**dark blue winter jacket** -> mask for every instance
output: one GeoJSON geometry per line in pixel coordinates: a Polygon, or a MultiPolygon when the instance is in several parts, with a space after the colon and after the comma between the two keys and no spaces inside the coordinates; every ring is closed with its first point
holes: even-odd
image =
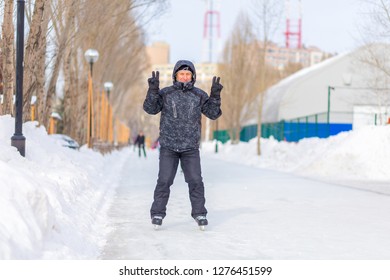
{"type": "Polygon", "coordinates": [[[201,115],[203,113],[207,117],[213,120],[217,119],[222,113],[220,108],[221,104],[220,98],[213,97],[209,97],[206,92],[194,86],[196,79],[196,71],[192,62],[184,60],[180,60],[175,65],[172,76],[174,85],[158,90],[149,89],[143,105],[144,110],[148,113],[153,115],[161,112],[160,123],[160,144],[162,148],[166,148],[175,151],[180,152],[199,148],[201,135],[201,115]],[[192,81],[186,84],[176,81],[175,77],[178,70],[182,65],[186,65],[191,68],[193,75],[192,81]]]}

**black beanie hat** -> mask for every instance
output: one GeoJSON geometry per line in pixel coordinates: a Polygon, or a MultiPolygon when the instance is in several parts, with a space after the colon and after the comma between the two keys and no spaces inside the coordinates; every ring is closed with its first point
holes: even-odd
{"type": "Polygon", "coordinates": [[[176,73],[180,71],[181,70],[186,70],[191,72],[192,74],[193,72],[193,70],[187,65],[184,65],[180,66],[176,72],[176,73]]]}

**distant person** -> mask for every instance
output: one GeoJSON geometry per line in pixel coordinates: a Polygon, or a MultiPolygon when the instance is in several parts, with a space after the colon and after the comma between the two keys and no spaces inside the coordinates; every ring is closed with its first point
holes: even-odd
{"type": "Polygon", "coordinates": [[[137,136],[134,144],[138,146],[139,156],[140,158],[141,156],[141,151],[142,149],[145,158],[146,158],[145,143],[145,137],[142,131],[137,135],[137,136]]]}
{"type": "Polygon", "coordinates": [[[174,85],[159,90],[159,72],[152,72],[152,77],[148,79],[149,86],[143,107],[146,112],[153,115],[161,112],[160,121],[160,134],[159,139],[160,145],[159,172],[154,194],[154,199],[150,211],[152,222],[158,229],[166,215],[166,208],[170,193],[170,187],[173,183],[178,168],[179,160],[189,189],[189,194],[192,208],[191,215],[195,220],[202,230],[208,224],[203,181],[201,174],[201,167],[199,151],[201,132],[201,121],[202,113],[207,117],[214,120],[221,116],[222,112],[220,108],[221,104],[220,94],[223,87],[220,83],[220,78],[214,77],[212,83],[210,97],[202,90],[194,86],[196,79],[196,71],[192,62],[185,60],[180,60],[175,65],[172,76],[174,85]]]}

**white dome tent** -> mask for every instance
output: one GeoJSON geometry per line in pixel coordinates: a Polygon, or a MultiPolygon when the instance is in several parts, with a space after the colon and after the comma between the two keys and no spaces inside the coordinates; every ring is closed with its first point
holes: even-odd
{"type": "MultiPolygon", "coordinates": [[[[269,89],[264,97],[262,121],[263,125],[262,137],[267,137],[271,135],[280,140],[296,141],[306,137],[326,137],[364,125],[386,124],[389,120],[390,114],[390,45],[376,44],[362,47],[352,52],[339,55],[308,68],[303,69],[283,80],[269,89]]],[[[255,118],[249,125],[256,124],[255,118]]],[[[247,135],[247,139],[256,135],[247,135]]]]}

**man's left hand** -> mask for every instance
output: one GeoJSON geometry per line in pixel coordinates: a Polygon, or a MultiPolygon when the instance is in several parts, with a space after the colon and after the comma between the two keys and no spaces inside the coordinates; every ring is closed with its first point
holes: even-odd
{"type": "Polygon", "coordinates": [[[218,77],[214,76],[212,82],[211,92],[210,96],[217,98],[220,98],[220,94],[223,88],[222,84],[220,82],[220,77],[218,77]]]}

